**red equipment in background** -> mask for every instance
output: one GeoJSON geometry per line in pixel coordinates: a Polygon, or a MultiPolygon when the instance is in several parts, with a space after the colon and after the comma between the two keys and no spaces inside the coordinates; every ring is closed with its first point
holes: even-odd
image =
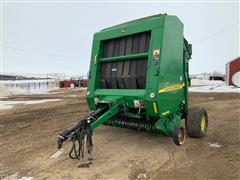
{"type": "Polygon", "coordinates": [[[60,88],[68,88],[72,85],[70,84],[75,84],[75,80],[62,80],[64,81],[60,81],[60,88]]]}
{"type": "Polygon", "coordinates": [[[88,83],[88,79],[81,78],[77,79],[73,79],[73,78],[69,80],[63,80],[59,82],[60,89],[61,88],[70,88],[72,83],[73,85],[74,83],[74,87],[87,87],[88,83]]]}
{"type": "Polygon", "coordinates": [[[88,83],[88,79],[81,79],[80,82],[81,87],[87,87],[88,83]]]}

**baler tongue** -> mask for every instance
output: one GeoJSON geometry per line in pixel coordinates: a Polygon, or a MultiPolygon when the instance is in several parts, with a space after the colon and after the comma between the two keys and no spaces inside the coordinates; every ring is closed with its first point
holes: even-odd
{"type": "Polygon", "coordinates": [[[113,116],[119,113],[119,104],[111,105],[115,102],[119,102],[121,98],[115,97],[113,99],[109,98],[106,99],[101,102],[99,102],[99,106],[100,106],[95,112],[91,113],[87,116],[82,119],[74,126],[72,128],[63,130],[58,136],[58,149],[62,148],[62,143],[68,139],[72,142],[72,147],[69,153],[69,157],[73,159],[77,159],[79,160],[84,157],[84,146],[86,146],[89,157],[87,158],[92,161],[92,155],[91,153],[93,148],[92,135],[92,130],[96,128],[103,123],[108,120],[113,116]]]}

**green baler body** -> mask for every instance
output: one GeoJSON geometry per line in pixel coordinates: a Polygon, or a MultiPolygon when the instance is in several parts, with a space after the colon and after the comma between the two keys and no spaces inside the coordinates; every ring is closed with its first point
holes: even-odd
{"type": "MultiPolygon", "coordinates": [[[[142,115],[149,119],[157,119],[161,120],[155,125],[162,131],[161,124],[165,124],[164,127],[170,127],[166,134],[170,133],[175,125],[179,126],[181,119],[186,117],[188,106],[188,87],[189,83],[188,62],[191,57],[191,45],[184,39],[183,32],[183,24],[176,16],[162,15],[155,15],[108,28],[94,34],[90,66],[87,94],[87,102],[90,110],[95,110],[104,102],[109,103],[113,106],[116,104],[122,104],[131,111],[135,113],[134,109],[141,109],[142,115]],[[131,53],[126,53],[128,44],[126,44],[127,38],[138,36],[138,43],[136,47],[140,49],[141,45],[147,40],[142,41],[140,37],[142,32],[146,34],[143,37],[147,38],[146,33],[148,33],[149,43],[147,50],[143,51],[137,50],[135,54],[132,47],[131,53]],[[104,45],[112,40],[117,41],[125,40],[125,44],[123,47],[125,53],[113,53],[109,56],[104,55],[104,45]],[[119,83],[119,77],[122,83],[126,78],[132,79],[136,85],[145,82],[143,89],[140,85],[130,86],[121,87],[119,83]],[[108,85],[102,85],[102,81],[105,81],[105,77],[100,74],[104,71],[108,71],[108,77],[112,78],[110,81],[114,81],[115,85],[109,88],[108,85]],[[131,63],[131,61],[135,61],[131,66],[136,65],[135,69],[127,68],[122,66],[117,62],[122,62],[126,67],[126,62],[131,63]],[[141,65],[140,60],[146,71],[144,76],[136,68],[140,67],[144,69],[141,65]],[[115,72],[118,73],[120,70],[122,75],[112,79],[115,72]],[[127,77],[124,71],[130,71],[127,77]],[[102,69],[105,62],[105,70],[102,69]],[[137,73],[131,73],[134,69],[137,73]],[[172,121],[171,126],[167,123],[172,121]],[[171,120],[176,119],[175,122],[171,120]]],[[[111,48],[116,50],[117,46],[115,42],[111,48]]],[[[110,46],[108,46],[108,51],[110,46]]]]}

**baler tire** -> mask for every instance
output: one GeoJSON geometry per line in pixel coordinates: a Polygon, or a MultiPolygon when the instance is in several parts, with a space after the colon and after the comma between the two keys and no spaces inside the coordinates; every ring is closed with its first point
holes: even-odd
{"type": "Polygon", "coordinates": [[[186,130],[189,136],[195,138],[201,138],[205,136],[207,132],[208,122],[208,114],[206,110],[204,108],[200,107],[191,107],[193,108],[189,108],[187,119],[185,120],[185,124],[186,130]]]}
{"type": "Polygon", "coordinates": [[[174,143],[179,146],[183,145],[185,142],[185,131],[183,127],[175,127],[172,134],[174,143]]]}

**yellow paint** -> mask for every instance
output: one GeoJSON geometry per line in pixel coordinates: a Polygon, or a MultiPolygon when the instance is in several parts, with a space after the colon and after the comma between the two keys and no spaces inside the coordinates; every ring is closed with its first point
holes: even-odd
{"type": "Polygon", "coordinates": [[[165,88],[159,90],[159,93],[165,93],[166,92],[178,90],[183,88],[185,85],[183,82],[182,84],[178,84],[166,86],[165,88]]]}
{"type": "Polygon", "coordinates": [[[157,113],[158,112],[156,102],[153,102],[153,105],[154,113],[157,113]]]}
{"type": "Polygon", "coordinates": [[[96,64],[97,57],[97,53],[94,58],[93,63],[96,64]]]}
{"type": "Polygon", "coordinates": [[[165,111],[167,112],[163,112],[162,115],[165,116],[171,113],[169,112],[171,111],[165,111]]]}
{"type": "Polygon", "coordinates": [[[206,120],[205,117],[204,113],[202,116],[201,123],[201,128],[202,132],[204,132],[206,120]]]}

